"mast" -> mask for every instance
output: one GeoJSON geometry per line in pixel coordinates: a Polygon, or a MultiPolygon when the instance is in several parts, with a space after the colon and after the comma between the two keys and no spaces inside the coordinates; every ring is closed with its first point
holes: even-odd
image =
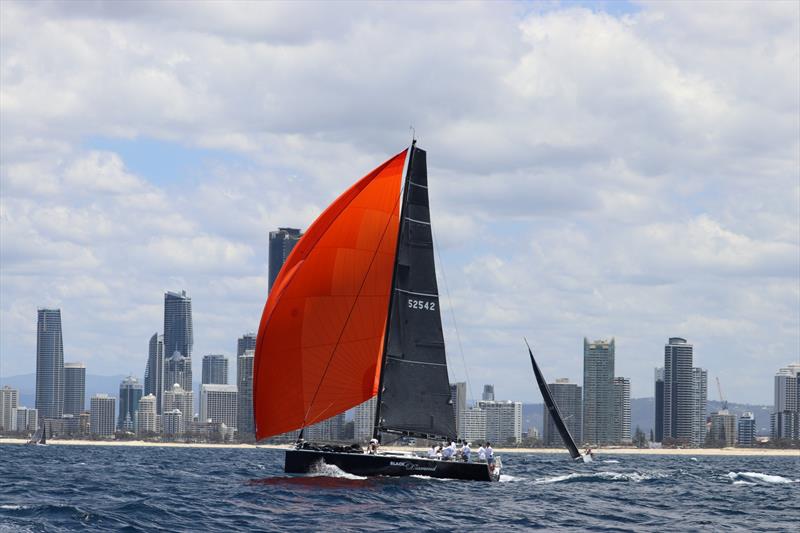
{"type": "Polygon", "coordinates": [[[380,442],[381,403],[383,394],[384,376],[385,371],[389,338],[389,329],[395,297],[395,286],[397,274],[397,259],[401,243],[400,236],[402,232],[410,183],[410,177],[415,149],[416,139],[412,137],[412,142],[408,156],[406,173],[401,200],[401,208],[399,216],[398,235],[395,252],[395,261],[390,289],[390,294],[388,306],[380,370],[373,431],[373,437],[380,442]]]}

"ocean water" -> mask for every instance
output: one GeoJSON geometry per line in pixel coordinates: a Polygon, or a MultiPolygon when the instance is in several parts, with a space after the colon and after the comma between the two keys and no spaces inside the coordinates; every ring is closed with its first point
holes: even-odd
{"type": "Polygon", "coordinates": [[[799,531],[800,517],[800,457],[606,456],[589,465],[572,464],[567,456],[504,454],[504,474],[498,484],[424,478],[361,478],[343,473],[334,467],[312,476],[288,476],[282,472],[283,451],[263,449],[192,448],[0,445],[0,531],[336,531],[432,531],[465,532],[522,531],[537,528],[553,530],[660,531],[728,530],[735,531],[799,531]]]}

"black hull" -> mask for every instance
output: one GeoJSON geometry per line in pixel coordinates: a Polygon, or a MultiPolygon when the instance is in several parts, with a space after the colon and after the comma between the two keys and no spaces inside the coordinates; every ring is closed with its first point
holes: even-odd
{"type": "Polygon", "coordinates": [[[350,453],[325,452],[312,450],[287,450],[285,460],[285,473],[312,473],[318,470],[320,464],[335,465],[343,471],[358,476],[400,476],[423,475],[428,477],[479,481],[497,481],[499,477],[499,467],[492,476],[486,463],[469,463],[461,461],[445,461],[398,455],[377,455],[350,453]]]}

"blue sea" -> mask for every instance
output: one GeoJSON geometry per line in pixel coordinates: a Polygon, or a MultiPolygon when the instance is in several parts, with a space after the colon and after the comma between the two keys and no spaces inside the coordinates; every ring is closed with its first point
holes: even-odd
{"type": "Polygon", "coordinates": [[[800,457],[740,457],[607,455],[588,465],[570,463],[567,455],[504,454],[504,474],[498,484],[424,478],[358,478],[331,467],[314,476],[290,476],[282,473],[283,451],[267,449],[194,448],[0,445],[0,531],[336,531],[431,531],[464,532],[522,531],[537,528],[552,530],[659,531],[729,530],[734,531],[797,531],[800,520],[800,457]]]}

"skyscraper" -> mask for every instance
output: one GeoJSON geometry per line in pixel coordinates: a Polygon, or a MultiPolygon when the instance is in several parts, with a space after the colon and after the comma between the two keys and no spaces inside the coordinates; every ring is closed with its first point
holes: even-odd
{"type": "Polygon", "coordinates": [[[224,355],[218,354],[210,354],[204,356],[202,362],[202,384],[228,384],[228,360],[224,355]]]}
{"type": "Polygon", "coordinates": [[[40,418],[59,418],[63,413],[64,395],[64,362],[61,317],[60,309],[43,309],[38,309],[37,342],[36,399],[36,406],[40,418]]]}
{"type": "Polygon", "coordinates": [[[711,414],[710,440],[715,446],[728,447],[734,446],[737,432],[736,423],[736,416],[730,413],[726,408],[715,413],[711,414]]]}
{"type": "Polygon", "coordinates": [[[16,413],[16,425],[11,429],[21,432],[35,432],[38,428],[38,411],[34,408],[20,407],[13,411],[16,413]]]}
{"type": "MultiPolygon", "coordinates": [[[[164,296],[164,358],[171,358],[176,352],[191,361],[193,341],[192,313],[191,298],[186,295],[186,290],[180,293],[166,292],[164,296]]],[[[171,386],[171,384],[165,384],[165,390],[171,386]]]]}
{"type": "Polygon", "coordinates": [[[253,410],[253,376],[254,350],[246,349],[242,355],[237,357],[237,379],[238,399],[237,428],[240,440],[250,440],[255,438],[255,430],[253,410]]]}
{"type": "Polygon", "coordinates": [[[270,291],[277,276],[290,253],[303,234],[301,230],[293,228],[279,228],[278,231],[271,231],[269,234],[269,289],[270,291]]]}
{"type": "Polygon", "coordinates": [[[771,440],[778,442],[795,442],[800,440],[800,364],[792,363],[786,367],[779,369],[774,378],[774,404],[771,416],[771,440]]]}
{"type": "Polygon", "coordinates": [[[121,430],[134,431],[136,427],[137,415],[139,406],[139,402],[143,395],[143,386],[134,376],[129,376],[120,383],[119,394],[119,414],[117,423],[117,427],[121,430]]]}
{"type": "Polygon", "coordinates": [[[584,338],[583,425],[583,441],[594,444],[605,444],[615,442],[619,432],[614,428],[614,389],[615,339],[607,340],[597,340],[590,343],[588,339],[584,338]]]}
{"type": "Polygon", "coordinates": [[[483,388],[482,396],[481,401],[494,401],[495,397],[494,392],[494,384],[485,384],[483,388]]]}
{"type": "Polygon", "coordinates": [[[497,445],[502,445],[512,443],[520,443],[522,435],[522,403],[517,401],[499,400],[478,401],[478,405],[486,414],[486,439],[491,442],[497,445]]]}
{"type": "Polygon", "coordinates": [[[663,438],[664,412],[664,367],[655,368],[655,419],[654,438],[655,442],[662,442],[663,438]]]}
{"type": "Polygon", "coordinates": [[[345,422],[345,413],[340,413],[332,417],[307,427],[305,430],[305,438],[310,441],[319,441],[328,442],[341,440],[345,422]]]}
{"type": "MultiPolygon", "coordinates": [[[[553,383],[547,385],[549,389],[567,428],[575,441],[579,443],[582,442],[582,388],[576,384],[570,383],[568,379],[562,378],[553,383]]],[[[543,410],[543,444],[547,446],[563,447],[563,441],[545,404],[543,410]]]]}
{"type": "Polygon", "coordinates": [[[158,414],[161,414],[162,398],[162,394],[165,389],[164,378],[164,336],[154,332],[150,339],[148,349],[148,358],[144,376],[144,394],[147,395],[153,394],[156,398],[156,409],[158,414]]]}
{"type": "Polygon", "coordinates": [[[192,391],[192,380],[191,359],[176,351],[172,356],[165,359],[164,364],[164,385],[165,391],[170,389],[173,385],[178,384],[186,391],[192,391]]]}
{"type": "Polygon", "coordinates": [[[693,408],[692,437],[691,444],[697,447],[702,446],[705,442],[707,430],[706,425],[707,401],[707,370],[700,368],[692,367],[692,404],[693,408]]]}
{"type": "Polygon", "coordinates": [[[375,413],[376,397],[372,398],[354,408],[354,440],[357,442],[364,442],[369,440],[373,434],[375,413]]]}
{"type": "Polygon", "coordinates": [[[237,341],[237,357],[242,356],[248,350],[255,350],[256,346],[256,341],[257,337],[255,333],[247,333],[240,337],[237,341]]]}
{"type": "Polygon", "coordinates": [[[16,424],[14,420],[15,412],[18,408],[19,397],[19,393],[17,389],[14,389],[9,386],[4,386],[0,391],[0,431],[9,432],[16,428],[16,424]]]}
{"type": "Polygon", "coordinates": [[[631,412],[630,389],[630,379],[623,377],[615,377],[613,381],[614,393],[614,428],[616,432],[615,442],[622,444],[631,442],[631,412]]]}
{"type": "Polygon", "coordinates": [[[139,400],[136,432],[140,435],[148,435],[156,433],[158,429],[157,424],[158,417],[156,407],[157,398],[152,393],[144,396],[139,400]]]}
{"type": "Polygon", "coordinates": [[[753,447],[756,442],[756,433],[755,418],[752,412],[745,412],[740,417],[738,421],[737,436],[737,446],[742,447],[753,447]]]}
{"type": "Polygon", "coordinates": [[[63,413],[77,416],[85,410],[85,383],[86,369],[84,363],[72,362],[68,362],[64,364],[64,404],[63,413]]]}
{"type": "Polygon", "coordinates": [[[786,367],[779,369],[774,378],[774,403],[773,412],[792,411],[800,410],[800,393],[798,385],[800,382],[800,364],[792,363],[786,367]]]}
{"type": "Polygon", "coordinates": [[[192,421],[194,416],[193,407],[193,392],[182,388],[179,384],[174,384],[172,387],[164,391],[163,400],[163,413],[167,413],[176,409],[180,411],[183,416],[184,425],[192,421]]]}
{"type": "Polygon", "coordinates": [[[92,435],[103,437],[113,437],[115,433],[115,415],[116,399],[105,394],[97,394],[90,399],[90,425],[92,435]]]}
{"type": "Polygon", "coordinates": [[[694,441],[696,414],[693,372],[692,368],[693,358],[693,346],[682,338],[672,337],[665,346],[664,385],[664,420],[663,439],[671,443],[688,445],[694,441]]]}
{"type": "Polygon", "coordinates": [[[224,384],[201,384],[200,403],[200,422],[206,422],[207,421],[224,423],[229,428],[237,428],[237,415],[238,395],[236,386],[224,384]]]}
{"type": "Polygon", "coordinates": [[[458,438],[463,438],[463,416],[466,409],[466,383],[464,382],[450,383],[451,397],[451,401],[453,405],[456,419],[456,425],[458,438]]]}
{"type": "Polygon", "coordinates": [[[465,410],[463,418],[463,438],[469,442],[486,441],[486,411],[478,407],[471,407],[465,410]]]}

